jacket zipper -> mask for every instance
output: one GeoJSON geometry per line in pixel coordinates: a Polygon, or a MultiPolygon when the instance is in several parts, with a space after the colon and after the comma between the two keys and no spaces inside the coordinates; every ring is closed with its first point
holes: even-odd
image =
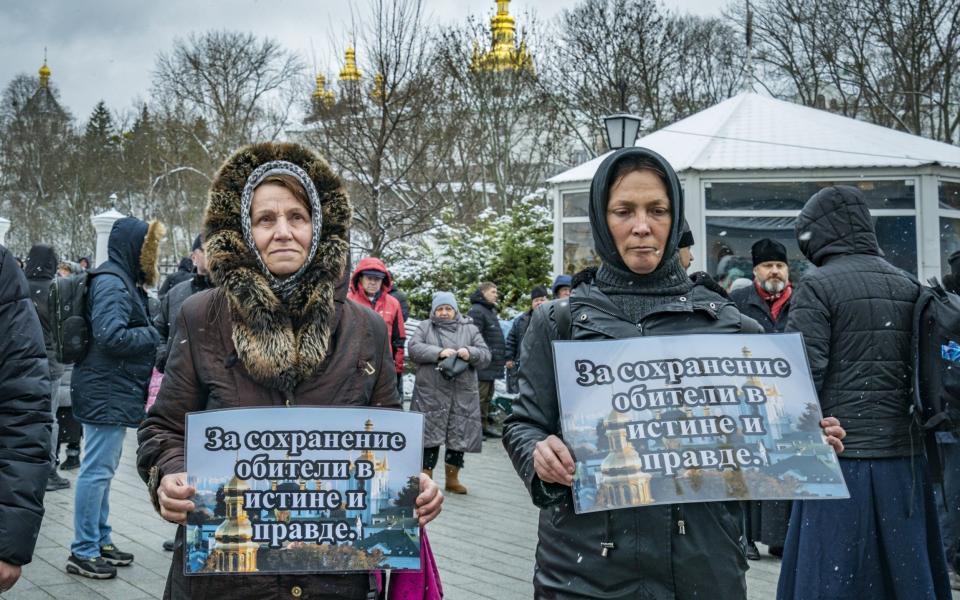
{"type": "Polygon", "coordinates": [[[601,556],[605,558],[608,557],[610,551],[615,548],[615,544],[611,541],[612,535],[612,520],[611,511],[606,511],[605,520],[605,531],[600,543],[601,549],[601,556]]]}
{"type": "Polygon", "coordinates": [[[285,405],[289,407],[295,404],[294,392],[290,391],[284,391],[285,405]]]}
{"type": "Polygon", "coordinates": [[[684,517],[682,509],[676,505],[675,510],[677,517],[677,529],[679,535],[686,535],[686,526],[684,517]]]}

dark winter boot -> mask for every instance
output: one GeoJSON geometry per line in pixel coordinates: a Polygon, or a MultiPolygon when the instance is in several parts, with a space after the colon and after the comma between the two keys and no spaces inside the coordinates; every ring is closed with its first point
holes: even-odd
{"type": "Polygon", "coordinates": [[[460,468],[445,463],[445,490],[457,494],[467,494],[467,488],[460,483],[458,477],[460,468]]]}
{"type": "Polygon", "coordinates": [[[79,454],[80,454],[79,450],[75,450],[68,447],[66,454],[66,459],[60,466],[60,470],[73,470],[79,468],[80,464],[79,454]]]}
{"type": "Polygon", "coordinates": [[[46,491],[56,491],[70,488],[70,481],[67,479],[60,476],[54,468],[49,475],[46,485],[46,491]]]}

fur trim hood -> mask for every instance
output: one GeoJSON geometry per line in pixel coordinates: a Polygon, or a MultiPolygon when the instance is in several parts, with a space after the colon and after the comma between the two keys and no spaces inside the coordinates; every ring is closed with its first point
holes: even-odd
{"type": "Polygon", "coordinates": [[[345,302],[349,251],[348,233],[351,219],[351,208],[341,181],[318,154],[300,145],[288,143],[260,143],[241,148],[220,168],[211,187],[204,223],[204,244],[210,277],[224,292],[229,302],[232,336],[238,357],[253,378],[269,387],[291,391],[302,381],[315,374],[325,359],[339,313],[338,304],[345,302]],[[245,241],[241,220],[242,193],[253,170],[265,163],[278,160],[293,163],[306,171],[317,191],[322,209],[322,227],[316,253],[285,302],[276,296],[260,266],[257,257],[245,241]]]}
{"type": "Polygon", "coordinates": [[[113,224],[108,242],[108,259],[114,262],[127,273],[134,282],[154,288],[159,281],[159,245],[166,233],[166,228],[161,222],[154,220],[148,223],[134,217],[125,217],[118,220],[113,224]]]}

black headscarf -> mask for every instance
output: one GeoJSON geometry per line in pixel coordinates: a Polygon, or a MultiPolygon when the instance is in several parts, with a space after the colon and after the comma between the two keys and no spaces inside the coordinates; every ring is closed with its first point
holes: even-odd
{"type": "Polygon", "coordinates": [[[672,167],[662,156],[651,150],[639,147],[619,149],[607,157],[601,164],[593,179],[590,194],[589,215],[595,249],[605,263],[625,272],[629,271],[618,251],[607,225],[606,216],[609,195],[617,165],[625,159],[643,158],[648,160],[666,175],[666,184],[672,216],[671,230],[660,262],[655,271],[665,267],[676,254],[684,222],[684,204],[682,188],[675,172],[672,167]]]}

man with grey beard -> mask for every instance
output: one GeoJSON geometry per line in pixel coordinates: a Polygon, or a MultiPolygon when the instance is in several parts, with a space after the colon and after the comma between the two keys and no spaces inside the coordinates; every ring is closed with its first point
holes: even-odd
{"type": "Polygon", "coordinates": [[[785,331],[793,289],[789,277],[786,248],[775,240],[765,238],[756,242],[751,249],[753,265],[754,284],[731,292],[730,297],[738,306],[741,312],[758,321],[767,333],[785,331]]]}
{"type": "MultiPolygon", "coordinates": [[[[730,297],[742,313],[758,321],[767,333],[782,333],[786,327],[793,288],[789,278],[786,248],[779,242],[766,238],[756,242],[751,249],[754,279],[753,284],[730,292],[730,297]]],[[[756,501],[745,503],[746,557],[754,561],[761,558],[755,542],[760,541],[768,545],[770,554],[781,557],[787,531],[791,506],[790,501],[756,501]]]]}

